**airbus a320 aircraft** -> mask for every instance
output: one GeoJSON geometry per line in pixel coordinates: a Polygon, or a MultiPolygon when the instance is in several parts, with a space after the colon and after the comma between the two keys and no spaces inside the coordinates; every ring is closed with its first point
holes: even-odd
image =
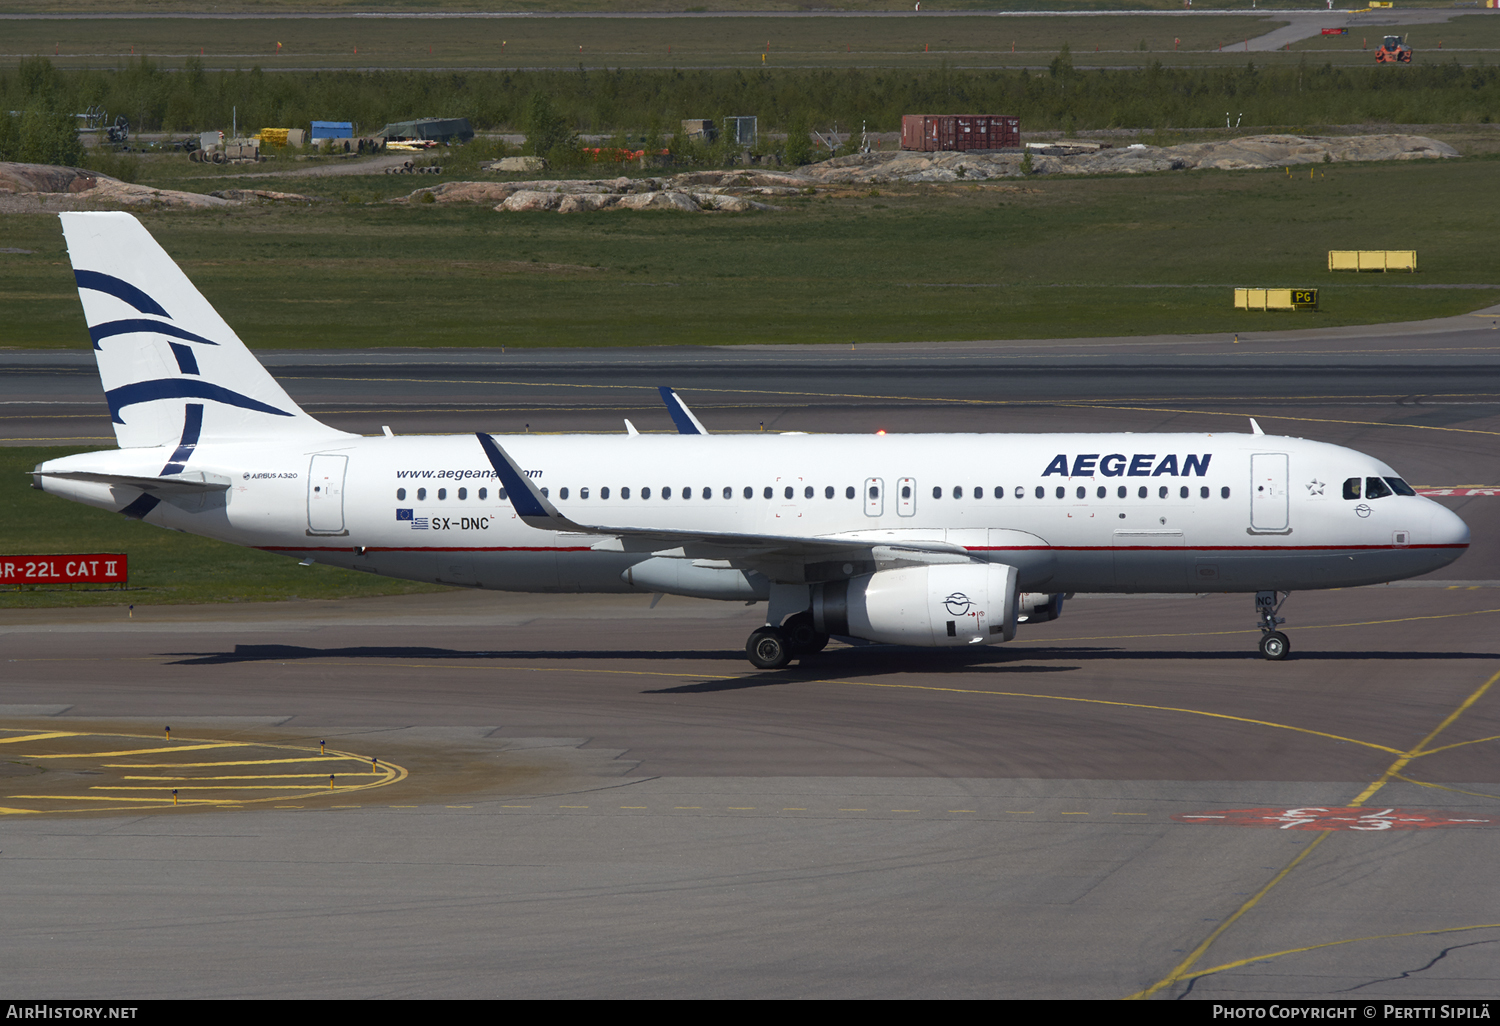
{"type": "Polygon", "coordinates": [[[1468,546],[1469,530],[1458,516],[1415,492],[1385,463],[1344,447],[1292,438],[1253,434],[820,435],[710,436],[670,389],[662,389],[680,434],[610,436],[359,436],[330,428],[300,410],[135,218],[125,213],[60,214],[119,448],[49,461],[34,469],[34,484],[45,491],[158,525],[329,565],[451,585],[526,592],[640,592],[766,603],[766,623],[751,634],[746,651],[755,667],[776,668],[822,650],[831,636],[948,649],[1011,640],[1019,623],[1052,620],[1073,592],[1254,592],[1263,656],[1281,660],[1290,650],[1277,610],[1290,590],[1357,586],[1419,575],[1453,562],[1468,546]]]}

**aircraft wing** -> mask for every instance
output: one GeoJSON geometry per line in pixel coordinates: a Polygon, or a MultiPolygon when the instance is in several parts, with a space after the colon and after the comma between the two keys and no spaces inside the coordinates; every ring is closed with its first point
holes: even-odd
{"type": "Polygon", "coordinates": [[[942,540],[906,539],[889,542],[861,538],[771,535],[667,529],[618,524],[582,524],[562,514],[540,491],[492,436],[478,432],[476,436],[521,520],[538,529],[601,537],[594,549],[604,551],[649,552],[686,558],[725,561],[736,567],[760,571],[775,580],[798,581],[820,578],[819,564],[855,564],[863,573],[884,566],[970,561],[970,557],[964,547],[942,540]]]}

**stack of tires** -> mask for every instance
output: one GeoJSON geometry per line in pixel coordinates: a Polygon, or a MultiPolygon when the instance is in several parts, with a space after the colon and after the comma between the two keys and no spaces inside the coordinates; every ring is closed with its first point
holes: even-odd
{"type": "Polygon", "coordinates": [[[386,168],[383,173],[390,174],[408,174],[412,173],[425,174],[442,174],[442,167],[437,165],[423,167],[415,166],[410,160],[399,166],[386,168]]]}

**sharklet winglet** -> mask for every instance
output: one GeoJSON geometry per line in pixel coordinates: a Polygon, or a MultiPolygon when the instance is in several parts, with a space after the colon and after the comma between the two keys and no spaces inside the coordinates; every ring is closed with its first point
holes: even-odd
{"type": "Polygon", "coordinates": [[[679,433],[685,435],[708,435],[707,430],[699,420],[695,417],[675,391],[667,386],[659,386],[658,390],[679,433]]]}
{"type": "Polygon", "coordinates": [[[476,436],[488,460],[495,471],[520,519],[530,526],[541,529],[594,533],[591,529],[577,524],[561,514],[531,482],[527,476],[490,435],[476,431],[476,436]]]}

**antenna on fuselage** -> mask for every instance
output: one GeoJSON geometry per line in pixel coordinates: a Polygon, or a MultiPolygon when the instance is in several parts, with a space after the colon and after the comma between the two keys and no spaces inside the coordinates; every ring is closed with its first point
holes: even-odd
{"type": "Polygon", "coordinates": [[[1264,435],[1265,433],[1256,420],[1253,417],[1249,419],[1253,435],[1264,435]]]}

